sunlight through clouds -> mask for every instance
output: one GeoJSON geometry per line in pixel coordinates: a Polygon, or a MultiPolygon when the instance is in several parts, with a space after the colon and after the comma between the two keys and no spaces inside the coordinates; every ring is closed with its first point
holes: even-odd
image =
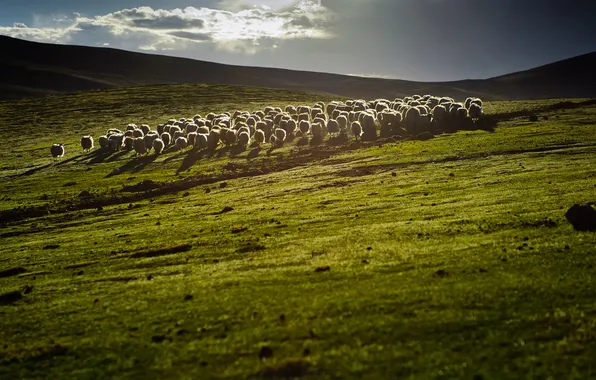
{"type": "MultiPolygon", "coordinates": [[[[105,38],[114,38],[125,39],[134,36],[134,40],[139,40],[138,49],[155,51],[179,49],[194,43],[210,43],[221,49],[252,54],[262,49],[274,48],[280,41],[294,39],[329,39],[334,37],[328,28],[334,16],[332,12],[315,1],[309,0],[277,2],[277,6],[267,5],[252,5],[245,1],[224,1],[223,6],[236,11],[221,9],[187,7],[183,9],[154,9],[146,6],[118,11],[93,17],[86,17],[76,14],[71,18],[56,18],[53,26],[45,21],[43,27],[29,27],[22,23],[16,23],[12,26],[0,28],[0,33],[9,36],[43,42],[70,43],[89,34],[101,35],[105,38]]],[[[111,43],[115,41],[99,41],[103,43],[111,43]]]]}

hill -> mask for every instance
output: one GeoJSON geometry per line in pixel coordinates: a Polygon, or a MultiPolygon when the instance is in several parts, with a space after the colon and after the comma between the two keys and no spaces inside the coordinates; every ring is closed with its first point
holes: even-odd
{"type": "Polygon", "coordinates": [[[596,80],[591,71],[596,62],[596,53],[589,54],[526,71],[492,79],[433,83],[358,77],[342,75],[268,68],[236,66],[167,56],[146,54],[106,48],[48,44],[25,41],[0,35],[0,49],[3,53],[0,59],[0,99],[6,99],[65,92],[160,84],[189,83],[228,84],[277,88],[314,93],[357,98],[369,98],[405,96],[417,93],[437,93],[459,98],[474,95],[490,100],[533,99],[561,97],[596,97],[596,80]]]}
{"type": "Polygon", "coordinates": [[[133,152],[81,151],[78,141],[83,134],[101,135],[107,128],[145,122],[153,126],[172,117],[313,102],[326,97],[280,90],[214,85],[172,85],[139,87],[0,102],[0,292],[0,379],[47,378],[281,379],[290,378],[317,379],[401,378],[424,379],[594,379],[596,233],[575,231],[563,216],[571,204],[596,201],[595,101],[485,102],[486,117],[499,122],[492,132],[472,129],[424,140],[331,143],[327,138],[319,145],[298,147],[296,139],[279,149],[251,148],[234,152],[224,145],[211,153],[192,149],[137,156],[133,152]],[[66,143],[65,159],[53,163],[48,148],[54,142],[66,143]],[[535,123],[527,120],[531,112],[542,116],[535,123]]]}

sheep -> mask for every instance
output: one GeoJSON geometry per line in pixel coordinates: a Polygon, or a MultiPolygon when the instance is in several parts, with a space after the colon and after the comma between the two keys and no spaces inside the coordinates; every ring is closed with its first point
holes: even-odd
{"type": "Polygon", "coordinates": [[[377,139],[377,132],[376,128],[375,117],[371,114],[365,114],[362,118],[362,125],[361,123],[362,131],[362,136],[361,134],[362,139],[369,141],[373,141],[377,139]]]}
{"type": "Polygon", "coordinates": [[[219,137],[220,133],[219,129],[212,129],[209,134],[208,137],[208,147],[207,145],[208,150],[212,151],[216,150],[219,143],[219,137]]]}
{"type": "Polygon", "coordinates": [[[164,142],[164,146],[167,148],[171,143],[172,139],[170,134],[167,132],[165,132],[160,135],[160,139],[164,142]]]}
{"type": "Polygon", "coordinates": [[[108,137],[105,135],[103,135],[98,138],[98,142],[100,146],[101,149],[107,149],[108,147],[108,137]]]}
{"type": "Polygon", "coordinates": [[[310,122],[307,120],[303,120],[299,122],[299,126],[300,132],[304,135],[305,135],[310,132],[311,127],[310,122]]]}
{"type": "Polygon", "coordinates": [[[127,125],[126,130],[127,131],[132,131],[138,128],[136,124],[131,123],[127,125]]]}
{"type": "Polygon", "coordinates": [[[94,148],[94,141],[92,136],[88,135],[87,136],[83,136],[81,139],[81,146],[84,152],[87,151],[87,152],[94,148]]]}
{"type": "Polygon", "coordinates": [[[438,123],[442,123],[446,120],[447,110],[443,105],[438,105],[433,108],[432,113],[433,120],[438,123]]]}
{"type": "Polygon", "coordinates": [[[162,154],[165,148],[165,146],[164,141],[159,138],[155,138],[157,139],[153,140],[153,144],[154,153],[157,155],[162,154]]]}
{"type": "Polygon", "coordinates": [[[275,140],[275,144],[281,147],[285,141],[286,139],[286,135],[287,135],[285,130],[280,128],[276,128],[274,132],[275,140]]]}
{"type": "Polygon", "coordinates": [[[119,130],[114,128],[110,128],[112,129],[108,129],[108,132],[107,130],[106,134],[108,137],[112,135],[118,134],[122,134],[122,131],[119,130]]]}
{"type": "Polygon", "coordinates": [[[181,137],[185,137],[185,136],[184,132],[180,131],[176,131],[173,136],[173,140],[175,141],[179,138],[181,137]]]}
{"type": "Polygon", "coordinates": [[[134,143],[133,145],[136,155],[140,155],[148,153],[147,152],[146,146],[144,138],[140,137],[138,137],[134,139],[134,143]]]}
{"type": "Polygon", "coordinates": [[[206,134],[199,133],[197,136],[195,140],[196,148],[200,150],[205,149],[208,147],[208,134],[206,134]]]}
{"type": "Polygon", "coordinates": [[[198,134],[197,132],[191,132],[187,134],[188,144],[190,146],[196,147],[197,143],[196,141],[198,134]]]}
{"type": "Polygon", "coordinates": [[[312,138],[315,142],[321,142],[323,138],[325,133],[324,128],[324,123],[318,122],[319,121],[314,121],[311,126],[311,130],[312,138]]]}
{"type": "Polygon", "coordinates": [[[472,118],[472,120],[478,120],[482,115],[482,106],[477,104],[478,103],[471,103],[468,111],[469,113],[470,118],[472,118]]]}
{"type": "Polygon", "coordinates": [[[344,134],[347,130],[348,120],[346,116],[342,115],[339,115],[336,120],[338,124],[340,129],[340,133],[344,134]]]}
{"type": "Polygon", "coordinates": [[[135,138],[143,138],[144,136],[144,132],[140,129],[134,129],[133,131],[133,135],[131,135],[135,138]]]}
{"type": "Polygon", "coordinates": [[[355,121],[351,123],[351,132],[355,137],[356,140],[358,140],[358,137],[362,136],[362,127],[360,123],[361,122],[355,121]]]}
{"type": "Polygon", "coordinates": [[[110,151],[118,151],[122,145],[123,140],[125,135],[121,134],[113,134],[108,137],[108,147],[110,151]]]}
{"type": "Polygon", "coordinates": [[[198,125],[194,124],[195,123],[191,123],[186,125],[186,132],[187,134],[195,132],[197,132],[198,128],[199,128],[198,125]]]}
{"type": "Polygon", "coordinates": [[[54,160],[61,158],[65,155],[65,148],[63,144],[53,144],[50,148],[50,152],[54,160]]]}
{"type": "Polygon", "coordinates": [[[159,136],[160,135],[164,132],[165,125],[163,124],[159,124],[156,126],[156,130],[159,136]]]}
{"type": "Polygon", "coordinates": [[[146,135],[148,134],[150,130],[150,126],[146,124],[144,124],[140,126],[140,128],[145,136],[146,135]]]}
{"type": "Polygon", "coordinates": [[[129,151],[134,149],[134,138],[131,136],[125,136],[124,141],[123,139],[122,149],[129,151]]]}
{"type": "Polygon", "coordinates": [[[231,129],[223,129],[221,135],[222,142],[226,145],[232,145],[236,143],[237,139],[237,134],[235,130],[231,129]]]}
{"type": "Polygon", "coordinates": [[[333,133],[340,133],[341,130],[338,121],[331,119],[330,118],[327,122],[327,130],[330,134],[333,133]]]}
{"type": "Polygon", "coordinates": [[[124,132],[125,139],[127,137],[133,137],[133,130],[128,130],[124,132]]]}
{"type": "Polygon", "coordinates": [[[245,131],[239,133],[237,138],[238,142],[239,145],[245,147],[249,145],[250,143],[251,138],[249,134],[245,131]]]}
{"type": "Polygon", "coordinates": [[[149,150],[151,149],[153,145],[153,141],[158,138],[159,138],[159,135],[154,131],[150,131],[149,133],[144,136],[145,145],[147,150],[149,150]]]}
{"type": "Polygon", "coordinates": [[[175,143],[176,148],[179,150],[183,150],[187,147],[188,143],[188,141],[185,137],[179,136],[181,137],[176,138],[175,143]]]}
{"type": "Polygon", "coordinates": [[[259,129],[257,129],[254,134],[254,138],[257,144],[264,144],[266,140],[266,136],[264,131],[259,129]]]}

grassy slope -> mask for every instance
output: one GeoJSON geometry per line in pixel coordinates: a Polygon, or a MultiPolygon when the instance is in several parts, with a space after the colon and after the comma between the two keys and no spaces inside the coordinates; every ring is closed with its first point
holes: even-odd
{"type": "MultiPolygon", "coordinates": [[[[496,132],[461,132],[426,141],[310,148],[288,147],[247,160],[248,151],[233,157],[199,157],[191,153],[169,153],[156,159],[79,154],[77,140],[82,133],[98,134],[111,126],[147,122],[214,111],[257,108],[266,104],[313,103],[312,96],[278,91],[214,86],[172,86],[111,91],[0,104],[0,135],[12,145],[0,152],[2,212],[21,206],[47,205],[52,214],[1,224],[0,271],[21,266],[29,272],[0,279],[0,294],[33,286],[21,301],[0,308],[0,378],[31,377],[56,378],[124,377],[215,378],[279,377],[302,374],[307,378],[474,378],[588,378],[596,376],[592,361],[596,353],[595,233],[575,233],[562,216],[572,203],[596,201],[594,105],[548,112],[549,120],[529,124],[525,118],[502,117],[496,132]],[[132,202],[119,190],[147,179],[168,183],[159,196],[141,195],[132,202]],[[78,193],[88,189],[98,200],[113,199],[107,207],[62,212],[79,204],[78,193]],[[67,160],[49,166],[48,145],[58,139],[69,144],[67,160]],[[192,249],[177,253],[154,250],[190,243],[192,249]],[[274,357],[261,361],[258,355],[263,345],[272,349],[274,357]],[[176,173],[190,162],[197,160],[186,172],[176,173]],[[328,273],[314,270],[329,266],[328,273]]],[[[489,103],[488,114],[543,108],[558,101],[525,103],[489,103]]]]}

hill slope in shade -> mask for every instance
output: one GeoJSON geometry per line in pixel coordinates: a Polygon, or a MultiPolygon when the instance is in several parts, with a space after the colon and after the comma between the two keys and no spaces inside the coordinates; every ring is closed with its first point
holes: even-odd
{"type": "Polygon", "coordinates": [[[596,97],[596,77],[590,73],[596,65],[596,52],[521,72],[484,80],[467,80],[451,82],[419,82],[361,77],[271,68],[248,67],[228,65],[182,58],[131,52],[115,49],[38,43],[0,36],[0,49],[4,52],[0,58],[0,99],[5,99],[47,94],[146,85],[184,83],[228,84],[267,87],[359,98],[368,98],[405,96],[416,93],[429,93],[453,96],[459,98],[470,95],[480,96],[488,100],[534,99],[560,97],[596,97]]]}

